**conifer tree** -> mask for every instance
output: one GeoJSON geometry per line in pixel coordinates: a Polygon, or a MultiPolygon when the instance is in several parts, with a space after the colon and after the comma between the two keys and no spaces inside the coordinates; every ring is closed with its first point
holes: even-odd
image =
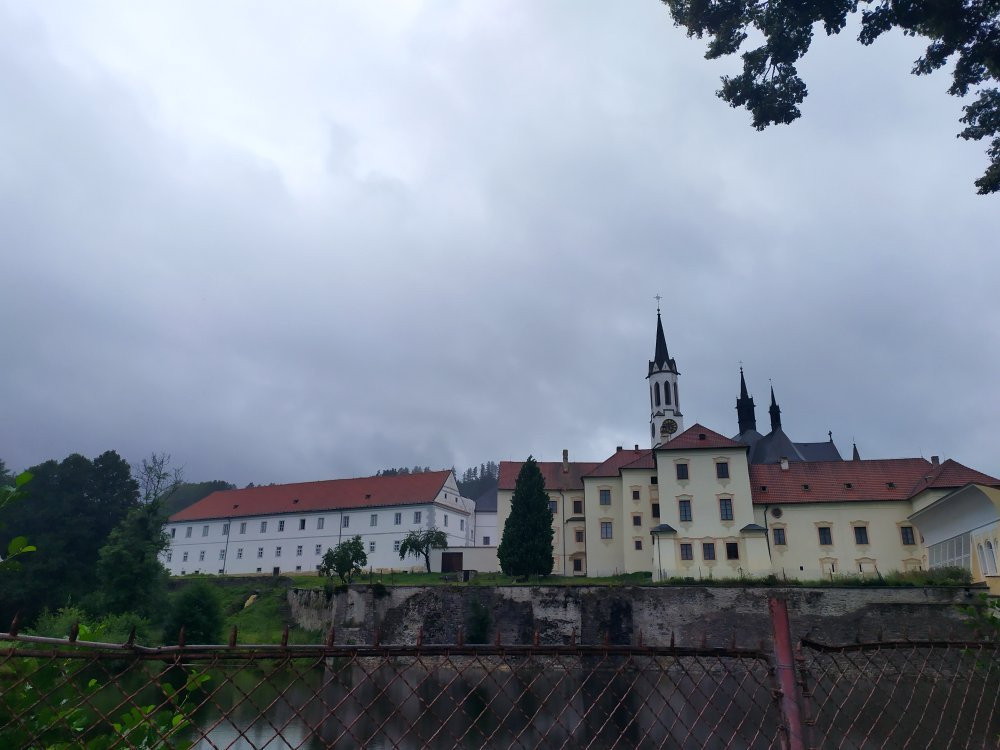
{"type": "Polygon", "coordinates": [[[533,457],[529,456],[522,466],[517,479],[511,503],[511,512],[506,521],[498,551],[501,568],[505,574],[518,577],[534,575],[550,575],[553,567],[553,540],[552,515],[549,509],[549,497],[545,490],[543,476],[533,457]]]}

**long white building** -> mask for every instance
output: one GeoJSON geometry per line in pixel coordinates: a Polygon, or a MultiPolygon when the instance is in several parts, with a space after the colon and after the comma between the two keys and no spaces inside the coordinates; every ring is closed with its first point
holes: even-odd
{"type": "Polygon", "coordinates": [[[165,530],[170,537],[170,548],[160,558],[172,576],[194,573],[229,574],[264,574],[315,571],[327,549],[358,534],[362,538],[370,568],[405,570],[422,567],[422,558],[399,559],[399,545],[409,531],[436,527],[446,533],[450,548],[475,545],[475,502],[460,495],[454,471],[439,471],[414,474],[345,479],[256,487],[216,492],[170,517],[165,530]]]}

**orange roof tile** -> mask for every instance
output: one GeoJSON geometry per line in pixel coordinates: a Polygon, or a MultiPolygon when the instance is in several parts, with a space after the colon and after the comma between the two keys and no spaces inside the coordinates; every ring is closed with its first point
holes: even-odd
{"type": "Polygon", "coordinates": [[[218,491],[171,516],[168,521],[175,522],[297,512],[308,512],[433,502],[452,472],[445,470],[404,475],[329,480],[218,491]]]}
{"type": "Polygon", "coordinates": [[[747,449],[745,445],[735,441],[696,423],[692,426],[669,441],[657,447],[656,450],[671,450],[733,448],[747,449]]]}
{"type": "MultiPolygon", "coordinates": [[[[562,462],[537,462],[543,477],[546,490],[583,490],[583,484],[582,477],[595,469],[599,464],[595,462],[569,462],[567,466],[568,471],[563,471],[564,466],[562,462]]],[[[524,462],[500,461],[498,488],[502,490],[513,490],[515,486],[517,477],[524,462]]]]}
{"type": "Polygon", "coordinates": [[[757,504],[791,504],[817,502],[865,501],[878,500],[885,501],[908,500],[924,489],[931,487],[941,488],[962,486],[970,482],[996,485],[998,480],[950,460],[936,467],[923,458],[850,461],[790,462],[786,471],[778,464],[756,464],[750,466],[750,479],[753,502],[757,504]]]}

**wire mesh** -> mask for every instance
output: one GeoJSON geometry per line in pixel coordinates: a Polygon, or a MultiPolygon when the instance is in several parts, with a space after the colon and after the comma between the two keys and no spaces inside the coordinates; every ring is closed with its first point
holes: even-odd
{"type": "MultiPolygon", "coordinates": [[[[0,634],[7,647],[0,650],[0,747],[39,748],[294,748],[773,748],[786,746],[787,734],[771,654],[755,649],[578,645],[252,646],[197,646],[150,648],[132,645],[93,644],[0,634]]],[[[999,748],[997,643],[887,643],[831,647],[804,640],[797,656],[798,694],[805,717],[805,746],[821,748],[999,748]]]]}

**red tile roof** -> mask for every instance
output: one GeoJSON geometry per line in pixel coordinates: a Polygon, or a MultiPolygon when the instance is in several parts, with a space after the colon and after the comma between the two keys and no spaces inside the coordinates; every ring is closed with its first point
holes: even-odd
{"type": "Polygon", "coordinates": [[[735,441],[696,423],[692,426],[666,443],[659,446],[655,450],[671,450],[733,448],[746,449],[745,445],[735,441]]]}
{"type": "MultiPolygon", "coordinates": [[[[568,462],[568,472],[563,472],[564,466],[562,462],[537,462],[543,477],[546,490],[583,490],[583,484],[582,477],[595,469],[599,464],[595,462],[568,462]]],[[[513,490],[523,462],[500,461],[498,486],[499,490],[513,490]]]]}
{"type": "Polygon", "coordinates": [[[433,502],[452,472],[445,470],[404,475],[341,479],[218,491],[169,517],[170,522],[297,512],[306,512],[433,502]]]}
{"type": "Polygon", "coordinates": [[[998,480],[949,460],[936,467],[923,458],[875,460],[810,462],[790,462],[787,470],[782,470],[780,464],[757,464],[749,466],[752,497],[755,504],[794,504],[814,502],[892,500],[907,500],[928,487],[944,488],[962,486],[970,482],[996,485],[998,480]]]}
{"type": "Polygon", "coordinates": [[[643,469],[655,469],[655,460],[652,449],[623,449],[616,452],[585,476],[592,477],[618,477],[622,468],[643,469]]]}

